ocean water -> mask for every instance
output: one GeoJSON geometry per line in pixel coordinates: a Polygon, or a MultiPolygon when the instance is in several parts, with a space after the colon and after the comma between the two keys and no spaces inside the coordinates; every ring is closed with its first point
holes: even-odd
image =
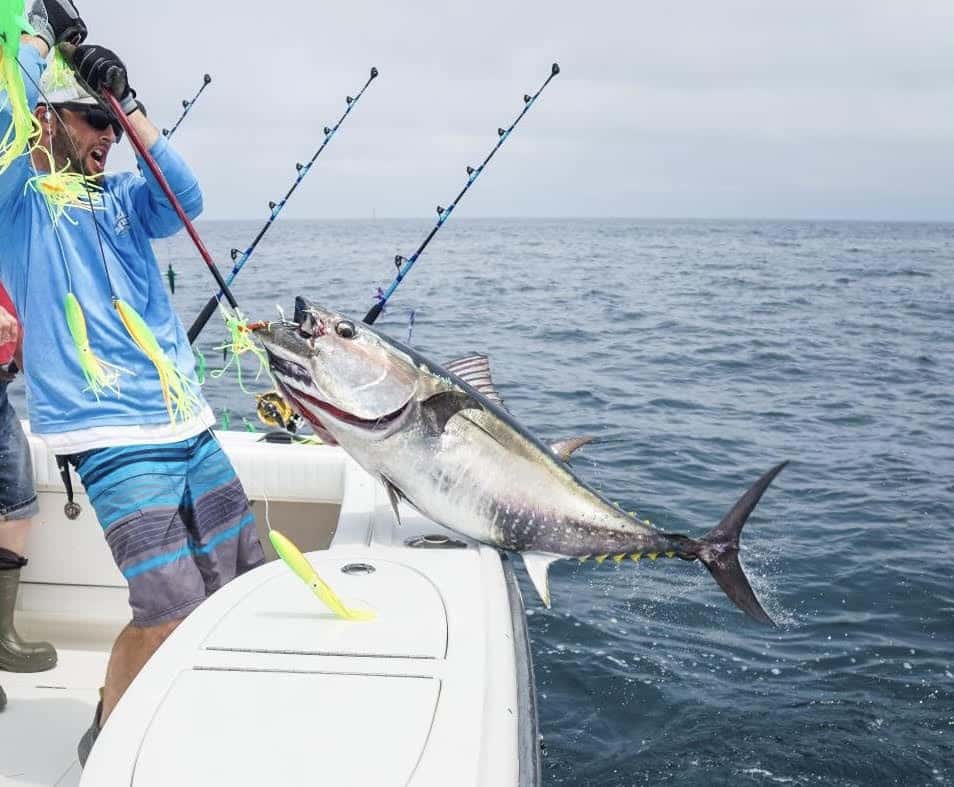
{"type": "MultiPolygon", "coordinates": [[[[490,354],[498,387],[514,415],[544,439],[591,433],[598,438],[574,460],[577,473],[628,510],[635,510],[664,529],[698,536],[713,526],[758,476],[780,460],[792,462],[765,495],[743,534],[743,562],[777,629],[746,621],[700,566],[671,561],[595,565],[563,561],[551,570],[553,609],[546,611],[523,580],[537,676],[546,785],[879,784],[953,784],[954,769],[954,224],[581,220],[469,220],[455,216],[435,240],[377,325],[439,361],[478,351],[490,354]]],[[[413,252],[432,221],[279,222],[236,283],[235,294],[251,319],[270,318],[300,293],[360,318],[395,272],[393,256],[413,252]]],[[[184,237],[157,244],[161,262],[177,272],[176,303],[188,324],[210,294],[210,277],[184,237]]],[[[235,429],[254,422],[254,403],[231,370],[206,385],[207,396],[235,429]]],[[[224,269],[231,246],[245,247],[260,226],[255,223],[205,223],[199,227],[224,269]]],[[[222,365],[222,326],[214,324],[200,341],[211,369],[222,365]]]]}

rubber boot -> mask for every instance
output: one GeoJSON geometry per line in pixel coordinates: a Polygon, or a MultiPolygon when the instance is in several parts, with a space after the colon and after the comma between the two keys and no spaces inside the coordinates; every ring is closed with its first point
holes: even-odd
{"type": "Polygon", "coordinates": [[[57,655],[53,646],[45,642],[24,642],[14,628],[14,611],[20,579],[21,566],[26,564],[24,559],[7,550],[0,549],[0,670],[23,673],[41,672],[54,668],[57,662],[57,655]],[[15,568],[8,567],[15,563],[15,568]]]}

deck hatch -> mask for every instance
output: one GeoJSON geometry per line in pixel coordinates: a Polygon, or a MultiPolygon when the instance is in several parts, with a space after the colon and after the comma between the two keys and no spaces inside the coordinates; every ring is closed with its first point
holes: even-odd
{"type": "Polygon", "coordinates": [[[412,568],[388,561],[374,560],[375,573],[348,575],[341,569],[354,562],[332,557],[329,553],[311,553],[307,556],[317,571],[349,605],[372,608],[378,616],[371,622],[352,622],[339,620],[323,606],[300,580],[287,570],[266,580],[227,613],[203,642],[203,650],[324,656],[341,654],[350,656],[443,659],[446,655],[447,623],[443,600],[433,583],[412,568]]]}

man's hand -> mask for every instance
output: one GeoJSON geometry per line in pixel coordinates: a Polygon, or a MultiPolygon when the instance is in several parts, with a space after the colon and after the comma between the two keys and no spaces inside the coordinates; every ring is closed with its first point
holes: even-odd
{"type": "Polygon", "coordinates": [[[0,306],[0,345],[4,345],[18,340],[19,336],[19,327],[17,319],[4,308],[0,306]]]}
{"type": "Polygon", "coordinates": [[[129,85],[126,67],[118,56],[110,50],[98,45],[82,45],[74,49],[68,45],[60,48],[72,63],[79,77],[94,95],[101,95],[104,89],[108,89],[119,101],[124,111],[128,116],[139,108],[135,93],[129,85]]]}
{"type": "Polygon", "coordinates": [[[88,30],[72,0],[34,0],[27,19],[36,32],[37,37],[42,38],[49,48],[65,42],[78,46],[86,39],[88,30]]]}

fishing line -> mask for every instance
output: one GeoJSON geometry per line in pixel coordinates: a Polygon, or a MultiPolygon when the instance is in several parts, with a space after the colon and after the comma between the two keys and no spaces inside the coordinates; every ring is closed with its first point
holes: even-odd
{"type": "Polygon", "coordinates": [[[172,137],[180,125],[190,112],[208,85],[213,81],[209,74],[205,74],[203,84],[192,100],[182,100],[183,111],[171,130],[162,129],[162,135],[168,139],[172,137]]]}
{"type": "MultiPolygon", "coordinates": [[[[372,66],[368,80],[355,97],[346,96],[347,108],[333,128],[324,127],[324,141],[307,164],[296,163],[298,176],[284,197],[278,203],[270,202],[271,215],[248,248],[243,253],[233,247],[231,256],[235,264],[229,276],[227,284],[231,285],[286,206],[290,198],[307,176],[321,154],[331,141],[341,126],[372,82],[379,74],[378,70],[372,66]]],[[[223,297],[223,292],[219,292],[206,305],[195,320],[188,332],[189,341],[194,344],[223,297]]]]}
{"type": "Polygon", "coordinates": [[[436,210],[439,217],[436,225],[411,257],[396,256],[394,261],[398,271],[396,278],[386,290],[378,289],[376,297],[377,301],[364,318],[363,322],[370,325],[375,323],[389,300],[413,267],[430,242],[450,216],[461,200],[486,167],[497,152],[554,77],[560,73],[560,66],[555,62],[551,68],[551,73],[534,95],[525,94],[523,98],[525,106],[520,114],[507,129],[498,128],[498,142],[480,166],[475,169],[468,165],[467,170],[468,179],[464,187],[447,209],[439,205],[436,210]]]}

